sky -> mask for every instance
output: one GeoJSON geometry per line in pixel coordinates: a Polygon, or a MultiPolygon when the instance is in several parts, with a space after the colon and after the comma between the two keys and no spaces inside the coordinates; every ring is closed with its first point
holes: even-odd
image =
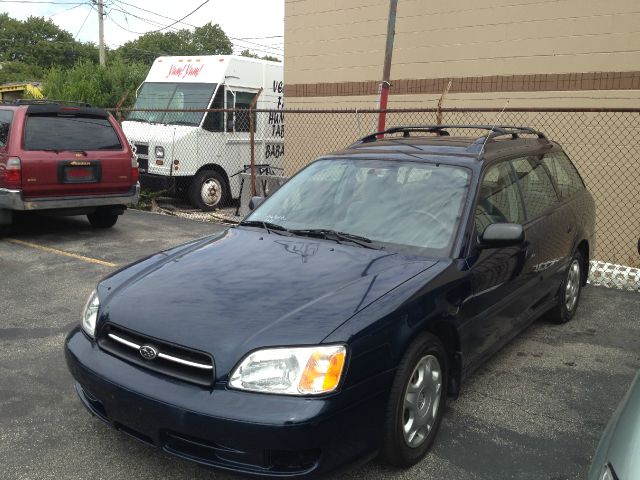
{"type": "MultiPolygon", "coordinates": [[[[247,48],[260,55],[268,54],[282,58],[283,54],[284,14],[284,0],[208,0],[205,4],[181,23],[176,24],[175,28],[191,28],[210,22],[219,24],[234,44],[234,54],[247,48]]],[[[160,29],[183,17],[201,5],[206,0],[104,0],[106,18],[105,23],[105,42],[109,47],[114,48],[139,36],[136,32],[143,33],[160,29]]],[[[0,0],[0,12],[7,12],[11,17],[23,20],[30,16],[38,16],[49,18],[61,28],[70,32],[77,40],[98,43],[98,15],[91,0],[51,0],[47,1],[21,0],[12,1],[0,0]]]]}

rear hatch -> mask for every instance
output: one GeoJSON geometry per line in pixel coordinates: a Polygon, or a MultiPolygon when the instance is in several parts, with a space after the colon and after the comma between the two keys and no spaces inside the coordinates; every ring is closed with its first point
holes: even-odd
{"type": "Polygon", "coordinates": [[[23,193],[25,197],[54,197],[71,195],[112,194],[127,192],[136,181],[132,167],[132,151],[114,119],[104,110],[85,107],[70,107],[53,104],[46,105],[32,105],[28,107],[25,120],[21,157],[23,193]]]}

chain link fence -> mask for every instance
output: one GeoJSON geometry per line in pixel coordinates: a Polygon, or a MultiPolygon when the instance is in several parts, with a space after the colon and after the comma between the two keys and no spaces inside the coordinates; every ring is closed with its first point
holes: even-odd
{"type": "MultiPolygon", "coordinates": [[[[291,176],[319,156],[342,149],[376,129],[380,112],[375,110],[245,110],[145,110],[116,112],[130,141],[136,147],[144,188],[153,191],[151,207],[164,212],[204,221],[238,221],[244,216],[249,198],[254,194],[269,195],[291,176]]],[[[543,131],[548,137],[560,143],[576,165],[596,201],[598,245],[593,258],[608,265],[634,267],[624,275],[636,275],[640,262],[637,239],[640,235],[640,149],[640,109],[500,109],[440,109],[386,110],[386,126],[438,124],[492,124],[527,126],[543,131]]],[[[477,131],[459,129],[452,134],[478,135],[477,131]]],[[[612,275],[608,274],[602,282],[610,281],[612,275]]]]}

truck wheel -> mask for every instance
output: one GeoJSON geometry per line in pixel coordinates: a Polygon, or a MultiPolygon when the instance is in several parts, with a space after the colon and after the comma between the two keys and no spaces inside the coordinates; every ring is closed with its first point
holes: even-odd
{"type": "Polygon", "coordinates": [[[91,225],[95,228],[99,228],[103,229],[112,227],[116,224],[119,215],[115,213],[110,209],[102,209],[98,208],[94,213],[86,215],[91,225]]]}
{"type": "Polygon", "coordinates": [[[230,195],[229,187],[224,177],[218,172],[214,170],[200,170],[194,177],[189,187],[188,193],[191,204],[203,211],[212,211],[229,203],[230,195]]]}

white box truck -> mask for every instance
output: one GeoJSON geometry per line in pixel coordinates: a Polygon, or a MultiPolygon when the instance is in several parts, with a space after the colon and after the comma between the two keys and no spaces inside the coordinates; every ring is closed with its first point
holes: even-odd
{"type": "MultiPolygon", "coordinates": [[[[282,63],[237,56],[221,55],[217,56],[173,57],[160,57],[155,60],[144,82],[138,89],[136,103],[122,125],[125,133],[136,149],[143,187],[167,190],[171,194],[186,194],[193,205],[203,210],[213,210],[229,203],[231,199],[239,197],[241,188],[250,188],[249,184],[242,185],[240,172],[247,172],[250,164],[250,148],[249,115],[247,111],[231,112],[188,112],[179,110],[194,109],[247,109],[257,93],[262,89],[255,108],[280,110],[284,109],[283,68],[282,63]],[[161,111],[144,111],[148,109],[157,109],[161,111]]],[[[282,112],[254,113],[255,161],[261,173],[274,173],[280,170],[284,149],[284,116],[282,112]]]]}

